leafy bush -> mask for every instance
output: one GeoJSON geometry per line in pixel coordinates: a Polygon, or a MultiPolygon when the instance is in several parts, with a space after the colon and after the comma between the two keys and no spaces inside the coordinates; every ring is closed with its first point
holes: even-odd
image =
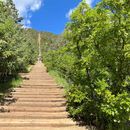
{"type": "Polygon", "coordinates": [[[70,85],[67,95],[68,103],[68,111],[70,112],[71,116],[79,120],[83,119],[86,123],[95,125],[101,129],[107,130],[128,130],[129,128],[128,124],[130,115],[130,93],[128,89],[130,86],[130,66],[129,68],[130,60],[130,6],[129,1],[125,0],[120,1],[116,0],[102,0],[95,8],[91,8],[87,5],[85,1],[81,2],[79,6],[72,13],[70,22],[67,25],[64,34],[65,44],[58,44],[53,43],[53,45],[49,46],[49,42],[46,46],[46,53],[43,53],[44,61],[48,68],[48,70],[54,70],[58,71],[67,80],[70,85]]]}
{"type": "Polygon", "coordinates": [[[20,18],[18,16],[17,9],[16,11],[15,6],[12,1],[12,0],[8,0],[4,2],[0,1],[0,82],[7,81],[9,77],[13,77],[13,75],[15,75],[19,72],[25,70],[29,64],[34,64],[37,58],[37,52],[38,48],[36,42],[31,36],[29,32],[25,29],[23,29],[21,25],[17,22],[20,22],[20,18]]]}

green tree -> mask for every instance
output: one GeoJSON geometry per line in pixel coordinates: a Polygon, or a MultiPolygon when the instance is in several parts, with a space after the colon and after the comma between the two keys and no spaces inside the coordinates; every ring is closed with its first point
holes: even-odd
{"type": "Polygon", "coordinates": [[[43,54],[46,60],[44,61],[49,69],[53,69],[57,71],[67,80],[70,85],[70,87],[67,93],[68,105],[68,110],[73,117],[84,120],[89,124],[95,125],[101,129],[107,130],[127,130],[129,126],[127,124],[129,120],[130,112],[130,98],[128,89],[130,86],[130,36],[130,5],[128,0],[102,0],[96,7],[92,8],[87,5],[85,1],[81,2],[79,6],[74,10],[71,16],[70,21],[67,25],[64,33],[65,39],[65,44],[60,46],[55,49],[56,45],[53,43],[54,48],[51,48],[48,43],[46,54],[43,54]]]}
{"type": "Polygon", "coordinates": [[[8,80],[9,77],[12,77],[22,70],[26,69],[29,64],[34,64],[37,58],[36,58],[38,54],[37,53],[38,49],[36,42],[33,37],[31,38],[32,35],[25,29],[23,29],[21,25],[19,23],[21,19],[21,18],[18,17],[18,14],[14,4],[13,4],[12,0],[8,0],[5,2],[0,1],[0,81],[2,82],[8,80]]]}

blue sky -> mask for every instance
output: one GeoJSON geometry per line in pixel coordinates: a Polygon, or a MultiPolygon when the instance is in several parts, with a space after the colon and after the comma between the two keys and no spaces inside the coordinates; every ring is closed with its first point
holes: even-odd
{"type": "MultiPolygon", "coordinates": [[[[46,31],[51,32],[57,34],[58,34],[62,33],[65,27],[65,26],[69,19],[68,20],[67,14],[79,4],[82,0],[14,0],[15,3],[17,8],[19,11],[20,16],[22,16],[26,19],[23,22],[23,23],[26,27],[30,27],[36,30],[41,31],[46,31]]],[[[85,0],[92,6],[94,6],[100,0],[85,0]]]]}

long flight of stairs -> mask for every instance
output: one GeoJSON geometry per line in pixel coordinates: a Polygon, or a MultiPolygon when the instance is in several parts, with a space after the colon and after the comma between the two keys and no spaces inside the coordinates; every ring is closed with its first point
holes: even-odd
{"type": "Polygon", "coordinates": [[[1,106],[1,108],[5,110],[5,112],[1,112],[0,115],[0,130],[85,130],[85,128],[83,127],[79,127],[72,119],[68,118],[68,114],[66,111],[66,101],[64,97],[64,90],[58,86],[52,78],[46,71],[46,69],[42,63],[38,62],[33,68],[31,72],[29,74],[29,80],[24,80],[23,84],[22,84],[21,88],[16,88],[14,92],[12,92],[13,98],[18,100],[14,100],[14,102],[7,105],[1,106]]]}

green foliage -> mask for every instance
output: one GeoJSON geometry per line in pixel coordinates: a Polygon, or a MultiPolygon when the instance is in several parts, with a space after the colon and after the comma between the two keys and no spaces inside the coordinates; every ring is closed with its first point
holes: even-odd
{"type": "Polygon", "coordinates": [[[69,89],[69,85],[67,81],[60,75],[58,71],[52,71],[54,70],[50,71],[49,72],[49,73],[55,80],[59,86],[64,87],[66,91],[69,89]]]}
{"type": "Polygon", "coordinates": [[[3,83],[0,83],[0,101],[2,104],[4,97],[5,99],[5,96],[9,93],[11,89],[16,87],[20,86],[22,82],[22,78],[18,75],[14,76],[9,79],[7,79],[9,80],[3,83]]]}
{"type": "Polygon", "coordinates": [[[31,33],[25,29],[23,29],[21,25],[17,23],[20,21],[17,11],[12,1],[13,0],[8,0],[5,2],[0,1],[0,82],[6,81],[11,77],[21,71],[25,70],[29,64],[34,64],[36,60],[38,47],[37,48],[36,40],[33,39],[31,33]]]}
{"type": "Polygon", "coordinates": [[[128,0],[102,0],[94,9],[88,6],[85,1],[81,2],[79,6],[73,11],[70,22],[67,25],[64,34],[64,39],[61,40],[62,44],[58,44],[57,39],[51,43],[43,44],[47,47],[43,48],[43,59],[49,70],[56,70],[67,80],[70,85],[69,89],[67,92],[68,106],[68,110],[72,117],[83,120],[89,124],[95,125],[101,129],[107,130],[128,130],[130,125],[128,125],[130,114],[130,94],[129,90],[130,86],[130,4],[128,0]]]}

